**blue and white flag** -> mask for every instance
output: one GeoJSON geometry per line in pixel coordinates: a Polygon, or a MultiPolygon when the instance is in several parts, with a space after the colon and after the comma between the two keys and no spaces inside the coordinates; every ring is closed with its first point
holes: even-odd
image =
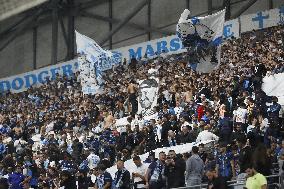
{"type": "Polygon", "coordinates": [[[185,9],[180,18],[176,28],[178,37],[180,38],[183,44],[187,49],[189,58],[189,63],[192,69],[197,70],[195,71],[206,73],[210,72],[219,66],[221,57],[221,46],[222,40],[223,30],[225,19],[225,9],[214,14],[203,17],[190,17],[190,11],[187,9],[185,9]]]}
{"type": "Polygon", "coordinates": [[[110,69],[113,65],[119,63],[120,60],[117,54],[107,50],[102,49],[94,40],[84,35],[83,35],[76,31],[76,36],[77,52],[79,55],[78,59],[80,75],[82,90],[83,94],[95,94],[99,92],[100,86],[104,83],[102,75],[104,70],[110,69]]]}

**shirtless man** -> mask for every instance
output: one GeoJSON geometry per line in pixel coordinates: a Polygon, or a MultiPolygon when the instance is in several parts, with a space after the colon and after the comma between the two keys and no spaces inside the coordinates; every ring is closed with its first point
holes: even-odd
{"type": "Polygon", "coordinates": [[[137,89],[137,87],[134,81],[135,80],[131,80],[127,88],[128,96],[128,100],[130,104],[127,105],[130,107],[131,104],[131,108],[130,108],[127,109],[132,111],[128,111],[132,113],[130,114],[136,114],[136,113],[138,110],[138,104],[136,95],[137,89]]]}
{"type": "Polygon", "coordinates": [[[104,120],[105,124],[104,125],[104,129],[108,129],[113,127],[115,123],[115,119],[114,116],[113,116],[111,111],[109,111],[108,114],[104,120]]]}
{"type": "Polygon", "coordinates": [[[189,103],[192,99],[193,101],[193,96],[192,91],[188,86],[187,89],[185,93],[184,94],[184,99],[186,103],[189,103]]]}

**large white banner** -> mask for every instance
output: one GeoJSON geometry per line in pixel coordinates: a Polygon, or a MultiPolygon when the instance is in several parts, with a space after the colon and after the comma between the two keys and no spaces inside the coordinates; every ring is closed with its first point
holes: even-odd
{"type": "Polygon", "coordinates": [[[152,115],[154,112],[153,110],[155,106],[157,106],[158,93],[159,87],[159,79],[154,77],[152,77],[146,80],[141,80],[137,83],[139,83],[138,92],[138,114],[142,114],[143,117],[152,115]]]}
{"type": "MultiPolygon", "coordinates": [[[[155,158],[159,158],[159,154],[160,152],[164,152],[167,154],[168,154],[170,150],[174,150],[176,153],[177,154],[181,154],[189,152],[191,152],[193,146],[199,146],[201,143],[205,145],[205,146],[209,145],[208,146],[214,141],[202,141],[204,142],[196,143],[197,142],[183,144],[175,146],[170,147],[158,148],[154,150],[155,156],[155,158]]],[[[125,163],[124,164],[126,169],[131,173],[132,173],[135,171],[135,167],[136,167],[132,159],[125,161],[125,163]]],[[[114,177],[117,170],[117,169],[116,165],[107,169],[108,172],[114,177]]],[[[139,156],[143,163],[148,157],[150,153],[144,153],[146,154],[139,155],[139,156]]],[[[148,166],[149,164],[144,163],[148,166]]]]}
{"type": "MultiPolygon", "coordinates": [[[[112,51],[113,56],[112,61],[101,62],[97,65],[98,69],[102,71],[106,70],[111,69],[113,65],[118,63],[125,58],[129,60],[133,57],[137,58],[137,59],[141,58],[146,54],[150,58],[155,57],[155,53],[159,53],[163,52],[168,55],[181,53],[186,51],[177,35],[173,35],[171,36],[165,37],[141,43],[116,49],[112,51]]],[[[0,79],[0,92],[8,91],[8,90],[16,93],[21,92],[26,90],[32,86],[39,86],[46,82],[47,77],[52,80],[55,79],[56,73],[62,74],[67,76],[71,76],[78,71],[78,59],[73,60],[69,61],[28,72],[21,74],[8,77],[0,79]]],[[[271,26],[276,26],[280,24],[284,24],[284,6],[279,8],[267,11],[263,11],[262,15],[266,16],[268,12],[269,14],[270,21],[265,18],[256,21],[256,19],[252,20],[254,18],[260,13],[251,14],[241,19],[236,19],[225,22],[223,32],[223,38],[229,38],[233,36],[237,38],[240,36],[239,29],[240,31],[240,26],[242,32],[260,29],[271,26]]]]}
{"type": "Polygon", "coordinates": [[[213,69],[217,68],[220,63],[221,57],[221,45],[223,34],[224,25],[225,19],[225,9],[214,14],[203,17],[190,17],[190,11],[187,9],[185,9],[180,18],[177,25],[177,36],[181,39],[183,44],[186,48],[189,56],[189,62],[192,66],[191,67],[195,70],[199,72],[207,73],[213,71],[213,69]]]}

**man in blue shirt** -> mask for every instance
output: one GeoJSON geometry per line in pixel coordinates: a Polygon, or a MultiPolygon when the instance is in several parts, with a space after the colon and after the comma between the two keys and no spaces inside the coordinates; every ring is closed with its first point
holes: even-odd
{"type": "Polygon", "coordinates": [[[8,181],[10,185],[10,189],[23,189],[23,186],[25,182],[25,177],[22,173],[22,169],[21,166],[17,165],[16,168],[16,169],[13,173],[9,175],[8,181]]]}
{"type": "Polygon", "coordinates": [[[95,189],[111,189],[112,185],[112,178],[110,174],[106,170],[105,172],[106,168],[103,164],[101,164],[97,167],[98,173],[98,175],[96,179],[95,185],[95,189]]]}
{"type": "Polygon", "coordinates": [[[233,157],[232,153],[228,151],[225,143],[221,143],[220,146],[220,153],[217,157],[217,173],[221,176],[228,180],[229,180],[233,177],[235,178],[236,174],[235,176],[234,166],[233,157]]]}

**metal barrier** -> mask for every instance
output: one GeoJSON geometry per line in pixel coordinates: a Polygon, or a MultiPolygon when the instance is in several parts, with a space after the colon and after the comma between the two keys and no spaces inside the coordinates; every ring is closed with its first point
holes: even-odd
{"type": "MultiPolygon", "coordinates": [[[[268,181],[268,188],[275,189],[280,189],[281,187],[281,176],[279,175],[269,175],[271,176],[266,176],[266,177],[268,181]],[[272,182],[269,182],[271,178],[279,178],[276,180],[278,180],[277,182],[273,182],[273,179],[272,182]]],[[[229,188],[233,189],[238,188],[245,185],[245,179],[241,179],[243,180],[235,180],[229,181],[227,182],[229,187],[229,188]]],[[[189,186],[176,188],[171,188],[174,189],[205,189],[207,188],[207,184],[204,183],[200,185],[189,186]]]]}

